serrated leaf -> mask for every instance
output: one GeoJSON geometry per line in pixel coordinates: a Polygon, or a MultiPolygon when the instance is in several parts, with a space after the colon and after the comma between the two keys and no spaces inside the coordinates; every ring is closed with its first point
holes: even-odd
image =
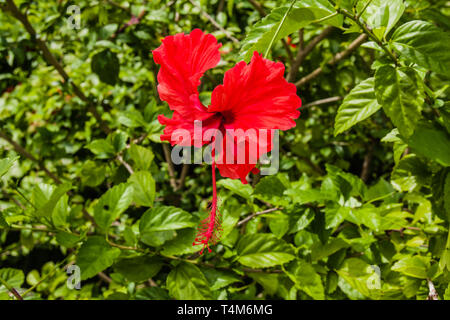
{"type": "Polygon", "coordinates": [[[169,291],[170,295],[179,300],[199,300],[212,299],[212,295],[209,284],[207,280],[199,268],[190,263],[182,262],[172,269],[167,277],[166,284],[169,291]]]}
{"type": "Polygon", "coordinates": [[[246,184],[242,184],[239,180],[227,179],[222,179],[217,182],[217,185],[222,186],[229,190],[246,199],[249,199],[253,193],[253,189],[250,185],[246,184]]]}
{"type": "Polygon", "coordinates": [[[396,50],[400,53],[400,56],[423,67],[442,74],[447,74],[450,67],[450,37],[448,33],[441,30],[430,22],[415,20],[408,22],[397,28],[392,37],[393,45],[396,50]]]}
{"type": "Polygon", "coordinates": [[[151,246],[157,246],[162,244],[166,241],[175,237],[174,230],[187,228],[197,226],[191,215],[182,209],[170,206],[163,206],[147,210],[140,220],[139,227],[141,237],[141,241],[151,246]]]}
{"type": "Polygon", "coordinates": [[[381,67],[376,71],[375,78],[375,92],[378,103],[382,105],[383,109],[387,115],[398,128],[399,132],[405,137],[411,136],[418,122],[422,117],[421,112],[424,99],[424,94],[419,84],[420,80],[414,69],[408,67],[400,68],[395,68],[387,65],[381,67]]]}
{"type": "MultiPolygon", "coordinates": [[[[289,6],[284,6],[282,7],[276,8],[260,21],[253,26],[242,43],[241,58],[247,61],[250,59],[254,51],[257,51],[263,53],[268,46],[270,42],[275,35],[281,21],[289,8],[289,6]]],[[[324,17],[330,14],[329,11],[319,8],[294,8],[289,13],[276,38],[275,41],[279,40],[307,25],[313,21],[324,17]]],[[[328,22],[335,21],[330,19],[328,22]]]]}
{"type": "Polygon", "coordinates": [[[391,269],[393,270],[415,278],[424,279],[428,278],[427,271],[429,267],[429,258],[424,257],[420,256],[414,256],[410,257],[405,257],[398,261],[393,265],[391,269]]]}
{"type": "Polygon", "coordinates": [[[425,157],[433,160],[444,166],[450,166],[450,136],[443,128],[439,128],[427,123],[421,123],[416,129],[408,141],[408,144],[413,151],[425,157]]]}
{"type": "Polygon", "coordinates": [[[137,257],[122,259],[115,263],[113,267],[115,271],[119,273],[124,276],[127,280],[134,282],[141,282],[149,279],[153,277],[158,273],[161,268],[163,264],[161,259],[157,258],[158,257],[141,256],[137,257]]]}
{"type": "Polygon", "coordinates": [[[153,153],[150,149],[140,146],[133,144],[128,151],[129,154],[131,158],[134,162],[136,167],[136,169],[143,170],[148,170],[154,158],[154,154],[153,153]]]}
{"type": "MultiPolygon", "coordinates": [[[[20,286],[24,283],[25,277],[23,271],[18,269],[10,268],[4,268],[0,269],[0,278],[10,286],[16,289],[22,287],[20,286]]],[[[7,290],[4,285],[0,282],[0,292],[7,291],[7,290]]]]}
{"type": "Polygon", "coordinates": [[[236,250],[238,255],[238,261],[242,264],[254,268],[263,268],[283,264],[292,260],[295,258],[293,250],[285,241],[278,238],[271,234],[257,233],[259,234],[249,234],[242,237],[236,246],[236,250]]]}
{"type": "Polygon", "coordinates": [[[376,100],[374,88],[374,78],[371,77],[358,84],[345,98],[337,113],[335,121],[335,130],[334,132],[335,136],[349,129],[356,124],[368,118],[382,107],[376,100]]]}
{"type": "Polygon", "coordinates": [[[133,187],[134,191],[133,192],[133,197],[134,201],[137,205],[149,207],[153,206],[154,201],[155,197],[155,182],[150,172],[146,171],[136,171],[129,177],[128,181],[133,187]]]}
{"type": "Polygon", "coordinates": [[[100,272],[111,266],[116,258],[120,255],[120,249],[110,246],[103,237],[97,236],[93,236],[83,243],[78,253],[76,263],[79,266],[81,274],[81,280],[85,280],[90,278],[96,275],[100,272]]]}
{"type": "Polygon", "coordinates": [[[33,213],[38,217],[51,216],[58,202],[64,194],[69,191],[73,186],[69,183],[63,183],[55,188],[51,188],[51,192],[48,198],[44,193],[40,188],[40,186],[36,186],[35,191],[40,194],[40,198],[39,202],[34,203],[37,210],[33,213]]]}
{"type": "Polygon", "coordinates": [[[0,159],[0,178],[7,173],[17,160],[20,157],[13,157],[15,158],[10,158],[0,159]]]}
{"type": "Polygon", "coordinates": [[[297,259],[288,265],[287,269],[286,267],[287,274],[294,283],[297,288],[303,291],[316,300],[325,300],[325,294],[324,289],[320,275],[316,272],[313,266],[307,262],[301,259],[297,259]]]}
{"type": "Polygon", "coordinates": [[[130,205],[133,199],[134,192],[134,188],[129,184],[124,183],[117,185],[107,191],[99,200],[94,207],[94,218],[99,227],[106,229],[110,226],[112,222],[116,220],[130,205]]]}

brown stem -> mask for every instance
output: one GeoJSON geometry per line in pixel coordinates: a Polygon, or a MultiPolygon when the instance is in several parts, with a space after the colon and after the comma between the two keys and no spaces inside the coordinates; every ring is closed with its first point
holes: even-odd
{"type": "Polygon", "coordinates": [[[429,290],[429,296],[428,294],[427,300],[439,300],[439,297],[434,285],[431,279],[427,279],[427,282],[429,290]]]}
{"type": "Polygon", "coordinates": [[[236,44],[239,44],[239,40],[234,37],[226,30],[206,12],[196,3],[192,0],[189,0],[190,3],[195,7],[200,10],[201,14],[209,20],[214,26],[215,27],[224,33],[226,37],[232,41],[236,44]]]}
{"type": "Polygon", "coordinates": [[[301,110],[304,110],[311,107],[330,103],[337,102],[343,99],[343,98],[339,96],[334,96],[336,97],[331,97],[318,100],[302,105],[301,110]]]}
{"type": "MultiPolygon", "coordinates": [[[[303,40],[301,40],[301,45],[299,45],[299,49],[297,53],[296,57],[292,64],[286,79],[288,82],[292,82],[295,78],[298,72],[299,67],[303,62],[306,57],[315,47],[319,43],[329,35],[332,31],[334,27],[327,27],[318,35],[309,42],[307,46],[303,48],[303,40]]],[[[300,39],[303,39],[303,33],[302,31],[300,39]]]]}
{"type": "Polygon", "coordinates": [[[185,180],[189,171],[189,164],[183,164],[183,165],[180,177],[177,188],[177,190],[181,190],[183,188],[185,180]]]}
{"type": "Polygon", "coordinates": [[[360,177],[364,182],[367,182],[370,172],[370,168],[373,156],[373,143],[371,143],[368,148],[370,148],[369,149],[364,158],[364,159],[361,172],[360,177]]]}
{"type": "Polygon", "coordinates": [[[271,208],[263,211],[257,212],[256,212],[246,217],[237,223],[237,226],[240,226],[246,223],[255,217],[260,215],[270,213],[281,209],[279,208],[271,208]]]}
{"type": "MultiPolygon", "coordinates": [[[[346,57],[354,50],[367,40],[368,37],[367,34],[362,34],[356,38],[345,50],[338,53],[329,61],[328,60],[327,65],[331,66],[337,63],[346,57]]],[[[319,67],[312,72],[295,83],[298,89],[299,88],[305,84],[318,76],[324,71],[324,67],[319,67]]]]}
{"type": "Polygon", "coordinates": [[[167,144],[163,143],[162,145],[165,158],[166,161],[168,165],[168,169],[170,182],[171,185],[174,190],[177,190],[177,185],[175,177],[175,171],[173,163],[171,159],[171,156],[169,147],[167,144]]]}

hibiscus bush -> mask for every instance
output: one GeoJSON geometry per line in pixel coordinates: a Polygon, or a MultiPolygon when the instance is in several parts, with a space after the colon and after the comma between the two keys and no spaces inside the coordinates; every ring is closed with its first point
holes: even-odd
{"type": "Polygon", "coordinates": [[[266,0],[78,1],[0,0],[0,299],[283,299],[287,300],[390,299],[450,299],[450,104],[448,100],[450,77],[450,8],[447,0],[319,0],[275,1],[266,0]],[[175,142],[168,138],[172,125],[189,129],[193,120],[217,119],[217,126],[237,122],[239,112],[246,115],[248,127],[259,127],[262,115],[271,114],[271,128],[279,129],[279,168],[267,176],[250,166],[241,171],[205,163],[174,163],[171,155],[175,142]],[[174,36],[186,40],[171,50],[167,49],[174,36]],[[194,40],[200,33],[209,41],[194,40]]]}

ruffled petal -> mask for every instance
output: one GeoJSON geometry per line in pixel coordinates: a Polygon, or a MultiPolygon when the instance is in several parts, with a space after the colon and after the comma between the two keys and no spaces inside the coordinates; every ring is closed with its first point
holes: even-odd
{"type": "MultiPolygon", "coordinates": [[[[216,87],[212,94],[211,105],[207,111],[219,113],[223,119],[223,128],[227,130],[235,130],[240,129],[244,130],[255,129],[257,133],[257,150],[249,148],[250,139],[240,145],[235,144],[234,149],[252,157],[258,159],[265,153],[272,150],[272,140],[273,136],[269,130],[273,129],[288,130],[296,125],[295,121],[300,115],[301,100],[297,95],[295,85],[287,82],[284,78],[284,67],[282,63],[278,63],[262,58],[262,56],[255,52],[250,63],[240,62],[233,68],[226,72],[223,85],[216,87]],[[266,130],[267,138],[260,140],[260,130],[266,130]]],[[[224,160],[230,152],[230,148],[222,148],[222,153],[218,152],[219,162],[217,166],[222,176],[235,179],[239,178],[245,184],[245,179],[249,172],[255,168],[255,164],[247,162],[240,164],[235,161],[231,163],[224,160]]],[[[227,134],[224,139],[228,139],[227,134]]]]}
{"type": "MultiPolygon", "coordinates": [[[[200,29],[195,29],[189,34],[180,33],[175,35],[164,38],[161,46],[153,51],[153,57],[155,62],[161,66],[158,76],[158,92],[161,100],[167,102],[171,110],[175,111],[172,120],[163,116],[159,117],[160,123],[166,125],[164,132],[160,139],[169,141],[173,144],[177,143],[169,137],[177,128],[182,128],[193,132],[194,128],[194,121],[199,120],[204,121],[214,117],[200,101],[197,87],[200,85],[200,79],[205,71],[216,66],[220,60],[219,48],[221,46],[213,35],[203,33],[200,29]]],[[[208,130],[207,126],[203,125],[203,130],[208,130]]],[[[215,120],[210,122],[215,124],[215,120]]]]}
{"type": "Polygon", "coordinates": [[[211,106],[207,109],[211,112],[220,112],[225,116],[225,128],[257,128],[288,130],[296,125],[294,120],[298,118],[300,114],[301,100],[297,95],[295,85],[286,81],[283,76],[284,72],[284,65],[265,59],[255,51],[251,61],[248,65],[244,62],[239,62],[236,66],[225,73],[224,81],[223,85],[217,86],[212,93],[211,106]]]}

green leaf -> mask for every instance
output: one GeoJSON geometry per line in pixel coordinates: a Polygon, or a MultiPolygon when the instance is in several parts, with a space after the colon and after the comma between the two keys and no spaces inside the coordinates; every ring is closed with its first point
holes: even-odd
{"type": "Polygon", "coordinates": [[[280,280],[280,275],[278,274],[256,273],[247,273],[249,277],[253,279],[262,286],[265,292],[269,295],[274,295],[278,291],[280,280]]]}
{"type": "MultiPolygon", "coordinates": [[[[241,56],[245,61],[249,61],[255,50],[263,54],[273,38],[282,20],[289,8],[289,6],[284,6],[282,7],[276,8],[260,21],[253,26],[242,43],[241,56]]],[[[311,8],[293,8],[288,15],[278,34],[275,39],[275,42],[300,29],[308,25],[313,21],[324,17],[330,15],[330,11],[320,8],[309,7],[311,8]]],[[[336,24],[336,19],[329,19],[328,23],[332,23],[336,24]]]]}
{"type": "Polygon", "coordinates": [[[133,195],[134,202],[138,205],[143,206],[149,207],[153,206],[154,201],[155,197],[155,182],[150,172],[146,171],[136,171],[129,177],[128,182],[132,185],[134,190],[133,195]]]}
{"type": "Polygon", "coordinates": [[[24,283],[25,277],[23,271],[18,269],[10,268],[4,268],[0,269],[0,278],[4,281],[0,282],[0,292],[7,291],[5,287],[2,283],[2,282],[6,282],[9,286],[15,288],[15,289],[20,288],[23,283],[24,283]]]}
{"type": "Polygon", "coordinates": [[[58,201],[55,206],[52,213],[52,219],[54,226],[59,227],[63,227],[67,225],[67,221],[70,213],[70,209],[68,203],[69,197],[65,193],[58,201]]]}
{"type": "Polygon", "coordinates": [[[110,246],[103,237],[97,236],[90,237],[86,242],[85,241],[79,250],[77,257],[76,264],[79,266],[81,274],[81,280],[85,280],[90,278],[96,275],[100,272],[111,266],[116,258],[120,255],[120,249],[110,246]]]}
{"type": "Polygon", "coordinates": [[[107,191],[99,200],[94,207],[94,218],[96,222],[101,228],[106,229],[110,226],[112,222],[116,220],[129,206],[133,200],[134,190],[133,186],[125,183],[117,185],[107,191]]]}
{"type": "Polygon", "coordinates": [[[177,255],[190,254],[197,252],[201,250],[201,246],[194,246],[192,245],[195,239],[197,234],[197,230],[192,228],[183,229],[176,231],[177,234],[175,238],[166,242],[165,243],[162,251],[160,252],[164,255],[169,256],[177,255]]]}
{"type": "Polygon", "coordinates": [[[444,166],[450,166],[450,136],[443,128],[439,128],[427,123],[421,123],[416,129],[408,141],[408,143],[412,150],[425,157],[433,160],[444,166]]]}
{"type": "Polygon", "coordinates": [[[409,154],[400,160],[400,161],[395,167],[391,175],[391,182],[394,187],[399,191],[405,191],[410,192],[422,186],[427,184],[428,180],[430,177],[430,173],[426,164],[418,157],[413,154],[409,154]]]}
{"type": "Polygon", "coordinates": [[[113,145],[106,139],[99,139],[93,141],[87,145],[86,144],[86,148],[90,150],[91,152],[95,154],[98,159],[108,159],[114,157],[115,153],[115,150],[113,145]]]}
{"type": "Polygon", "coordinates": [[[35,201],[36,200],[35,205],[37,210],[34,214],[39,217],[47,217],[51,216],[58,202],[61,198],[68,191],[73,188],[70,183],[64,183],[55,188],[49,187],[51,188],[47,190],[45,195],[44,191],[39,188],[43,185],[37,185],[34,190],[35,201]],[[50,197],[48,191],[51,190],[50,197]],[[39,200],[36,199],[37,196],[39,200]]]}
{"type": "Polygon", "coordinates": [[[415,278],[424,279],[428,278],[427,271],[429,268],[429,258],[415,255],[415,256],[405,257],[398,261],[393,265],[391,269],[393,270],[415,278]]]}
{"type": "Polygon", "coordinates": [[[8,172],[11,167],[12,167],[19,157],[13,157],[15,158],[10,158],[0,159],[0,178],[8,172]]]}
{"type": "Polygon", "coordinates": [[[246,184],[242,184],[239,180],[227,179],[222,179],[217,182],[217,185],[222,186],[245,199],[249,199],[253,193],[253,189],[250,185],[246,184]]]}
{"type": "Polygon", "coordinates": [[[74,234],[63,231],[61,231],[56,234],[56,241],[61,245],[67,248],[71,248],[75,246],[76,246],[77,243],[83,239],[83,236],[79,236],[74,234]]]}
{"type": "Polygon", "coordinates": [[[115,263],[113,267],[115,271],[121,274],[130,281],[135,282],[141,282],[149,279],[153,277],[158,273],[161,268],[163,264],[161,260],[156,257],[142,256],[138,256],[138,257],[122,259],[115,263]]]}
{"type": "Polygon", "coordinates": [[[82,184],[91,187],[95,187],[101,184],[105,179],[106,172],[106,168],[105,166],[94,161],[89,160],[84,163],[82,168],[80,172],[80,175],[82,184]]]}
{"type": "Polygon", "coordinates": [[[422,117],[421,112],[424,99],[424,94],[419,84],[421,81],[414,69],[408,67],[400,68],[395,68],[387,65],[381,67],[376,71],[375,78],[375,92],[378,102],[382,105],[384,110],[387,115],[398,128],[399,132],[405,137],[411,136],[418,122],[422,117]]]}
{"type": "Polygon", "coordinates": [[[306,293],[314,299],[319,300],[324,300],[325,296],[324,289],[320,275],[316,272],[313,266],[307,262],[301,259],[297,259],[288,265],[286,269],[288,277],[294,282],[296,287],[306,293]]]}
{"type": "Polygon", "coordinates": [[[358,84],[345,98],[337,113],[335,121],[335,130],[334,132],[335,136],[349,129],[356,124],[368,118],[382,107],[376,100],[374,88],[374,78],[371,77],[358,84]]]}
{"type": "Polygon", "coordinates": [[[182,262],[172,269],[167,277],[166,284],[169,291],[170,295],[179,300],[201,300],[212,299],[212,295],[209,284],[207,280],[199,268],[190,263],[182,262]]]}
{"type": "Polygon", "coordinates": [[[166,241],[172,239],[175,235],[174,230],[192,227],[196,226],[196,224],[193,220],[191,215],[179,208],[168,206],[163,206],[150,209],[145,212],[140,220],[139,227],[141,237],[141,241],[151,246],[155,246],[160,245],[166,241]]]}
{"type": "Polygon", "coordinates": [[[219,290],[233,283],[240,282],[241,282],[241,280],[237,275],[232,272],[228,271],[224,271],[216,269],[210,268],[203,268],[202,271],[208,281],[210,285],[211,290],[216,291],[214,290],[219,290]]]}
{"type": "Polygon", "coordinates": [[[341,268],[336,271],[340,277],[344,279],[346,283],[350,285],[354,290],[367,297],[377,298],[379,295],[376,290],[381,289],[381,282],[380,275],[376,273],[376,269],[375,269],[362,260],[357,258],[350,258],[345,260],[341,268]]]}
{"type": "Polygon", "coordinates": [[[154,158],[154,154],[153,153],[150,149],[140,146],[133,144],[128,151],[129,154],[131,158],[134,162],[137,170],[148,170],[154,158]]]}
{"type": "Polygon", "coordinates": [[[448,33],[441,30],[430,22],[415,20],[406,23],[399,27],[392,36],[393,46],[405,59],[420,66],[441,74],[447,74],[450,67],[450,37],[448,33]]]}
{"type": "Polygon", "coordinates": [[[325,244],[323,244],[320,242],[316,242],[311,248],[311,260],[313,261],[317,261],[329,256],[343,248],[349,247],[348,243],[342,239],[338,238],[334,238],[325,244]]]}
{"type": "Polygon", "coordinates": [[[254,192],[254,196],[259,199],[267,202],[274,205],[278,205],[282,206],[286,204],[286,200],[283,198],[286,188],[279,178],[275,176],[268,176],[263,178],[259,181],[255,187],[254,192]]]}
{"type": "Polygon", "coordinates": [[[238,261],[242,264],[254,268],[263,268],[283,264],[292,260],[295,258],[292,248],[284,241],[271,234],[257,233],[259,234],[252,234],[244,235],[239,241],[236,247],[236,249],[238,256],[238,261]]]}
{"type": "MultiPolygon", "coordinates": [[[[365,21],[369,25],[376,36],[381,39],[387,35],[390,31],[400,19],[405,9],[405,4],[404,6],[403,0],[373,0],[361,16],[363,21],[365,21]]],[[[367,1],[358,1],[357,6],[357,11],[360,12],[363,8],[366,5],[367,1]]]]}
{"type": "Polygon", "coordinates": [[[106,49],[98,53],[93,56],[91,62],[91,68],[93,72],[97,74],[102,82],[112,85],[116,84],[119,78],[120,64],[116,54],[109,50],[110,49],[106,49]]]}

